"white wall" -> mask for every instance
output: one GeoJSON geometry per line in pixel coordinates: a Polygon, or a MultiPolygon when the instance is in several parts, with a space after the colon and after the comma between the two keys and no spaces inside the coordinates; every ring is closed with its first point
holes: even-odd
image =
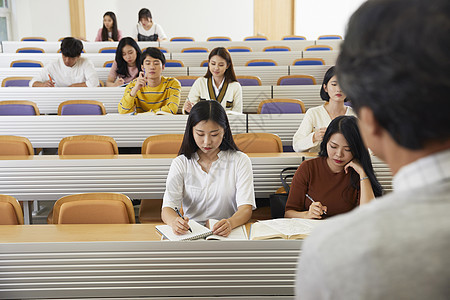
{"type": "Polygon", "coordinates": [[[317,39],[319,35],[332,34],[336,34],[344,36],[347,23],[350,17],[353,13],[365,0],[296,0],[296,20],[295,33],[298,35],[302,35],[311,40],[317,39]]]}
{"type": "MultiPolygon", "coordinates": [[[[148,8],[152,13],[154,21],[162,26],[169,37],[180,36],[192,36],[198,41],[204,41],[207,37],[215,35],[224,35],[229,36],[234,40],[241,40],[246,36],[253,35],[253,0],[130,0],[85,0],[86,32],[87,39],[93,41],[98,30],[102,25],[102,15],[109,10],[115,12],[118,19],[118,24],[125,36],[130,35],[133,27],[137,22],[137,15],[139,10],[144,7],[148,8]]],[[[68,0],[11,0],[12,34],[14,41],[26,36],[44,36],[50,41],[55,41],[61,37],[70,35],[70,13],[68,0]]],[[[366,0],[296,0],[296,19],[295,34],[304,35],[309,39],[314,39],[323,34],[337,34],[344,35],[349,16],[366,0]]]]}

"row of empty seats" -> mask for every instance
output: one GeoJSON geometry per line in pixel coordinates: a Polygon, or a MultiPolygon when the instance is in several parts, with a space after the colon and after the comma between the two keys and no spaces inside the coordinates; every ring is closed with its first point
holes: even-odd
{"type": "MultiPolygon", "coordinates": [[[[232,41],[231,37],[223,36],[213,36],[207,38],[207,41],[232,41]]],[[[267,36],[257,35],[259,36],[253,36],[245,37],[243,41],[251,41],[268,40],[267,36]]],[[[296,35],[287,35],[282,38],[282,40],[306,40],[306,36],[296,35]]],[[[195,41],[194,37],[174,37],[169,40],[173,42],[188,41],[195,41]]],[[[338,35],[322,35],[317,38],[319,40],[338,39],[342,39],[342,36],[338,35]]],[[[47,41],[46,37],[23,37],[20,41],[47,41]]],[[[64,38],[61,38],[57,41],[60,41],[64,38]]]]}

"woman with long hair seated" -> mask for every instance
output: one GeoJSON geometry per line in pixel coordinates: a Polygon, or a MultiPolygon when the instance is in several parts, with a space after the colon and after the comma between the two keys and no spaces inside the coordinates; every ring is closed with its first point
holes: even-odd
{"type": "Polygon", "coordinates": [[[184,104],[183,111],[189,113],[193,105],[200,100],[216,100],[228,111],[242,113],[242,88],[239,82],[237,81],[230,54],[226,48],[222,47],[216,47],[210,53],[208,59],[208,66],[207,71],[204,77],[199,77],[194,83],[184,104]]]}
{"type": "Polygon", "coordinates": [[[369,153],[362,140],[358,127],[356,118],[352,116],[341,116],[334,119],[329,125],[320,144],[319,157],[302,162],[293,178],[285,210],[285,218],[298,218],[319,219],[347,212],[362,204],[366,204],[375,198],[382,195],[382,188],[374,173],[369,153]]]}
{"type": "Polygon", "coordinates": [[[249,157],[238,149],[233,139],[226,112],[218,101],[199,101],[192,109],[189,116],[179,154],[172,162],[166,182],[166,189],[164,194],[161,217],[164,222],[172,227],[174,234],[185,234],[189,229],[188,220],[192,219],[200,223],[205,223],[210,219],[219,219],[212,229],[215,235],[228,236],[232,229],[246,223],[251,217],[252,209],[256,208],[254,191],[252,165],[249,157]],[[177,214],[176,210],[182,207],[184,212],[184,219],[177,214]]]}
{"type": "Polygon", "coordinates": [[[114,61],[110,70],[106,84],[107,87],[120,86],[130,83],[133,79],[137,78],[141,69],[140,60],[141,62],[141,50],[138,44],[133,38],[129,37],[125,37],[120,40],[117,48],[114,61]]]}

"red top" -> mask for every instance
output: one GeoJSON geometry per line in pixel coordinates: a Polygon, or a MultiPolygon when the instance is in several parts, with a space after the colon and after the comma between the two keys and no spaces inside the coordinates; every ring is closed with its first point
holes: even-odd
{"type": "Polygon", "coordinates": [[[333,173],[327,163],[327,157],[320,157],[307,160],[300,165],[293,178],[288,199],[286,206],[286,210],[307,211],[312,202],[304,194],[310,195],[314,201],[319,202],[323,205],[327,206],[327,214],[321,217],[327,217],[347,212],[359,205],[359,192],[351,186],[350,181],[352,171],[351,167],[347,174],[343,171],[337,173],[333,173]]]}

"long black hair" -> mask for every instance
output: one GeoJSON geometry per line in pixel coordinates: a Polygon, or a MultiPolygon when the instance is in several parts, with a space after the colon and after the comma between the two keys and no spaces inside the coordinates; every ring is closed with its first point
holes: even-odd
{"type": "Polygon", "coordinates": [[[239,151],[239,150],[234,141],[227,116],[225,110],[219,102],[210,100],[201,100],[192,107],[188,118],[182,143],[178,155],[184,155],[190,160],[192,156],[199,148],[196,143],[193,134],[193,127],[202,121],[206,121],[210,120],[215,122],[224,129],[224,134],[222,142],[219,146],[220,150],[232,150],[239,151]]]}
{"type": "Polygon", "coordinates": [[[132,47],[136,50],[136,66],[138,69],[138,75],[141,70],[141,51],[139,46],[135,40],[133,38],[129,37],[125,37],[121,39],[119,43],[116,51],[115,60],[117,64],[117,73],[126,77],[131,76],[129,75],[127,62],[123,59],[123,49],[126,45],[130,45],[132,47]]]}
{"type": "MultiPolygon", "coordinates": [[[[109,16],[113,21],[112,32],[112,38],[114,41],[118,41],[118,32],[117,19],[115,14],[113,13],[115,12],[108,11],[103,15],[103,19],[105,16],[109,16]]],[[[103,23],[102,34],[102,41],[108,41],[108,30],[103,23]]]]}
{"type": "Polygon", "coordinates": [[[208,65],[207,72],[204,77],[206,78],[210,78],[212,77],[212,73],[211,73],[209,64],[212,57],[216,55],[222,58],[226,61],[227,65],[227,68],[224,74],[225,81],[228,83],[234,82],[238,81],[235,74],[231,56],[227,49],[223,47],[217,47],[212,50],[211,51],[208,57],[208,65]]]}
{"type": "MultiPolygon", "coordinates": [[[[328,157],[327,148],[327,144],[332,135],[336,133],[341,133],[346,140],[353,156],[353,159],[359,161],[370,181],[375,196],[377,197],[382,196],[383,190],[375,175],[369,153],[363,142],[357,123],[356,117],[352,116],[339,116],[330,123],[325,133],[322,141],[320,145],[320,149],[319,156],[324,157],[328,157]]],[[[360,190],[360,178],[357,172],[351,168],[351,186],[357,190],[360,190]]]]}

